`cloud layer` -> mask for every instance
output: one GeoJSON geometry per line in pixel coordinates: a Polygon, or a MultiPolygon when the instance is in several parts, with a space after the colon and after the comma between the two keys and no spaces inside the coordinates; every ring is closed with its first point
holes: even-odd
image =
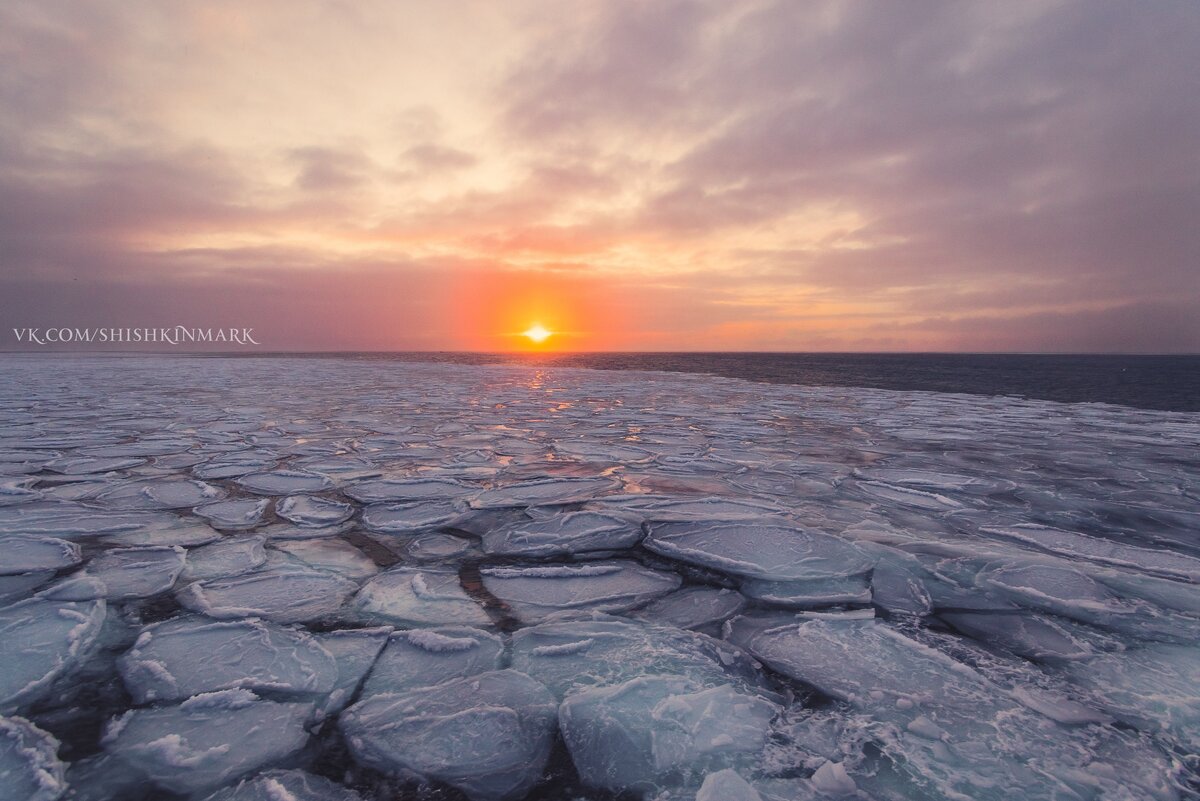
{"type": "Polygon", "coordinates": [[[560,345],[579,349],[1200,351],[1200,70],[1194,68],[1200,9],[1194,2],[827,3],[742,2],[419,4],[319,2],[89,3],[14,0],[0,12],[0,320],[4,328],[61,325],[250,325],[275,349],[500,349],[535,316],[566,333],[560,345]]]}

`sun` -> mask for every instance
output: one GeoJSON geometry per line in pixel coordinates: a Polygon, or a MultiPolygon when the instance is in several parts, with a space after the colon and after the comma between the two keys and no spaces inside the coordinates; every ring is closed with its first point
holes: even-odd
{"type": "Polygon", "coordinates": [[[536,344],[540,344],[549,338],[554,333],[547,329],[539,323],[535,323],[521,334],[536,344]]]}

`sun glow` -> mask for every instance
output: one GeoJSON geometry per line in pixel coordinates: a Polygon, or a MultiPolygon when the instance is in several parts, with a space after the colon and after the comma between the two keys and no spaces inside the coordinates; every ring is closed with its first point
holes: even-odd
{"type": "Polygon", "coordinates": [[[547,329],[539,323],[535,323],[521,334],[534,343],[539,344],[545,341],[554,333],[547,329]]]}

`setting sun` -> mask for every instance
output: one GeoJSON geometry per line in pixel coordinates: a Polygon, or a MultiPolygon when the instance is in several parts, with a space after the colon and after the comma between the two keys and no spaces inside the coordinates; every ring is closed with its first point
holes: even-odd
{"type": "Polygon", "coordinates": [[[521,334],[535,343],[542,343],[551,336],[553,332],[549,331],[539,323],[534,323],[531,327],[521,334]]]}

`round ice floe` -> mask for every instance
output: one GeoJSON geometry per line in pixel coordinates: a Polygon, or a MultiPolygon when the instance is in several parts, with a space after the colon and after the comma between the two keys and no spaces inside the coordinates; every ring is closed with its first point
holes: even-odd
{"type": "Polygon", "coordinates": [[[1092,648],[1084,641],[1074,636],[1063,626],[1045,617],[1029,614],[989,614],[964,612],[950,613],[943,612],[938,615],[956,629],[986,644],[994,644],[1035,661],[1056,662],[1086,659],[1094,655],[1092,648]]]}
{"type": "Polygon", "coordinates": [[[581,779],[590,786],[613,791],[656,791],[660,780],[679,770],[699,771],[727,767],[740,761],[749,761],[766,743],[769,723],[780,707],[762,698],[727,685],[707,689],[685,677],[669,676],[642,676],[618,685],[587,689],[568,695],[558,713],[563,737],[581,779]]]}
{"type": "Polygon", "coordinates": [[[47,500],[10,507],[0,507],[0,534],[37,534],[71,539],[114,534],[136,530],[172,519],[170,515],[151,512],[123,512],[99,510],[74,503],[47,500]]]}
{"type": "Polygon", "coordinates": [[[976,582],[981,586],[990,588],[1023,605],[1087,621],[1102,621],[1117,614],[1127,614],[1134,610],[1121,605],[1119,599],[1105,587],[1077,570],[1062,565],[1013,563],[991,566],[980,574],[976,582]]]}
{"type": "Polygon", "coordinates": [[[0,550],[3,554],[3,559],[0,563],[0,575],[12,575],[36,571],[57,570],[77,564],[82,560],[79,546],[64,540],[48,537],[26,536],[11,536],[0,539],[0,550]]]}
{"type": "Polygon", "coordinates": [[[769,604],[797,608],[816,608],[841,604],[868,604],[872,601],[871,587],[865,575],[860,575],[808,580],[773,581],[756,579],[747,579],[741,582],[740,589],[745,596],[769,604]]]}
{"type": "Polygon", "coordinates": [[[536,676],[561,698],[583,688],[618,684],[640,676],[655,675],[683,676],[706,688],[733,685],[739,689],[770,698],[772,694],[765,690],[765,679],[757,663],[739,648],[700,633],[668,626],[604,616],[556,621],[519,629],[512,637],[511,668],[536,676]]]}
{"type": "Polygon", "coordinates": [[[354,513],[354,508],[348,504],[317,496],[299,495],[292,495],[276,503],[276,512],[279,516],[288,520],[299,526],[308,527],[323,527],[335,525],[349,519],[354,513]]]}
{"type": "Polygon", "coordinates": [[[414,478],[416,479],[374,479],[355,483],[347,486],[344,491],[347,496],[363,503],[435,500],[462,497],[478,490],[477,486],[449,479],[414,478]]]}
{"type": "Polygon", "coordinates": [[[364,508],[362,520],[364,526],[373,531],[390,534],[403,534],[452,524],[463,516],[462,510],[455,502],[448,500],[389,503],[372,504],[364,508]]]}
{"type": "Polygon", "coordinates": [[[748,645],[750,652],[779,672],[813,686],[832,697],[868,706],[892,703],[897,699],[937,699],[939,703],[965,708],[992,698],[998,694],[980,675],[943,654],[903,636],[888,626],[872,620],[861,621],[812,620],[798,625],[787,625],[769,629],[750,638],[748,645]]]}
{"type": "Polygon", "coordinates": [[[104,597],[113,600],[124,600],[149,597],[171,589],[185,566],[186,550],[178,546],[149,546],[151,547],[112,549],[95,558],[87,565],[84,574],[99,581],[104,586],[104,597]]]}
{"type": "Polygon", "coordinates": [[[356,583],[328,571],[296,567],[282,566],[236,577],[194,582],[177,592],[177,598],[186,608],[220,619],[256,616],[283,623],[311,621],[332,614],[340,608],[348,596],[358,588],[356,583]]]}
{"type": "Polygon", "coordinates": [[[21,717],[0,717],[0,797],[14,801],[54,801],[62,796],[67,788],[63,764],[57,757],[59,740],[21,717]]]}
{"type": "Polygon", "coordinates": [[[217,528],[234,530],[249,529],[261,524],[269,502],[268,500],[236,499],[203,505],[194,509],[195,514],[209,520],[211,525],[217,528]]]}
{"type": "Polygon", "coordinates": [[[236,576],[252,571],[265,563],[267,556],[264,546],[265,540],[262,536],[246,536],[224,540],[187,551],[185,568],[180,577],[185,581],[236,576]]]}
{"type": "Polygon", "coordinates": [[[135,644],[119,661],[119,672],[136,704],[184,699],[202,693],[238,688],[307,695],[329,692],[333,687],[338,674],[334,657],[314,638],[304,633],[259,620],[218,622],[201,618],[184,617],[149,626],[142,631],[135,644]]]}
{"type": "Polygon", "coordinates": [[[353,790],[333,782],[326,778],[297,770],[283,770],[277,769],[263,772],[252,778],[241,781],[235,786],[221,789],[204,799],[204,801],[362,801],[362,796],[353,790]]]}
{"type": "Polygon", "coordinates": [[[308,566],[332,572],[356,580],[364,579],[379,573],[379,567],[363,552],[345,540],[324,538],[314,538],[299,540],[281,540],[272,544],[272,550],[286,554],[293,559],[308,566]]]}
{"type": "Polygon", "coordinates": [[[252,691],[238,689],[196,696],[178,705],[131,710],[111,723],[102,741],[106,751],[133,766],[160,787],[184,795],[212,790],[268,765],[277,763],[299,751],[309,739],[305,724],[313,708],[311,703],[279,703],[258,699],[252,691]]]}
{"type": "Polygon", "coordinates": [[[35,598],[0,608],[0,694],[0,714],[10,713],[25,708],[45,695],[56,680],[74,670],[92,651],[106,616],[106,607],[104,601],[84,602],[57,601],[35,598]]]}
{"type": "Polygon", "coordinates": [[[333,488],[334,483],[329,477],[319,473],[299,470],[278,470],[244,475],[236,480],[238,484],[253,492],[266,495],[287,495],[303,493],[321,492],[333,488]]]}
{"type": "Polygon", "coordinates": [[[525,674],[507,670],[481,674],[408,693],[369,696],[343,712],[339,722],[354,760],[389,774],[412,773],[455,786],[473,801],[499,801],[522,798],[541,777],[553,743],[558,705],[546,688],[525,674]]]}
{"type": "Polygon", "coordinates": [[[500,637],[477,628],[458,626],[442,627],[395,632],[378,658],[362,691],[364,697],[384,693],[405,692],[442,683],[446,681],[500,669],[504,653],[504,642],[500,637]]]}
{"type": "Polygon", "coordinates": [[[481,570],[482,581],[488,592],[503,602],[524,622],[535,622],[553,614],[568,611],[600,611],[613,612],[631,609],[678,588],[682,579],[676,574],[650,570],[630,560],[611,560],[562,565],[488,568],[481,570]]]}
{"type": "Polygon", "coordinates": [[[448,534],[430,533],[415,537],[407,543],[405,551],[412,559],[423,562],[454,558],[471,550],[472,542],[464,538],[448,534]]]}
{"type": "Polygon", "coordinates": [[[92,474],[129,469],[145,463],[145,459],[137,458],[72,458],[58,459],[46,464],[45,469],[58,473],[68,475],[77,475],[92,474]]]}
{"type": "Polygon", "coordinates": [[[208,480],[216,480],[234,478],[268,470],[276,464],[277,458],[239,458],[219,457],[211,461],[192,467],[192,474],[201,479],[208,480]]]}
{"type": "Polygon", "coordinates": [[[200,481],[189,480],[149,479],[124,482],[100,493],[95,498],[96,503],[114,508],[133,510],[141,509],[152,510],[193,508],[216,500],[224,496],[224,490],[200,481]]]}
{"type": "Polygon", "coordinates": [[[739,612],[745,604],[745,600],[737,591],[721,588],[696,586],[683,588],[655,600],[631,613],[631,617],[687,629],[700,629],[725,620],[739,612]]]}
{"type": "Polygon", "coordinates": [[[467,595],[460,582],[457,572],[443,569],[420,569],[402,567],[389,570],[373,578],[365,584],[354,599],[355,607],[366,616],[404,625],[426,626],[458,623],[481,626],[490,625],[490,619],[482,608],[467,595]]]}
{"type": "Polygon", "coordinates": [[[577,478],[546,478],[520,482],[487,490],[471,499],[471,506],[478,509],[567,504],[585,501],[610,493],[620,488],[620,483],[616,479],[597,477],[577,478]]]}
{"type": "Polygon", "coordinates": [[[482,536],[483,550],[490,554],[541,557],[600,550],[621,550],[633,547],[642,539],[642,531],[636,518],[612,513],[581,511],[561,514],[542,519],[530,519],[520,520],[489,531],[482,536]]]}
{"type": "Polygon", "coordinates": [[[712,524],[675,522],[651,524],[644,545],[648,549],[665,556],[720,571],[751,578],[780,581],[827,579],[866,573],[873,566],[873,559],[849,542],[827,534],[794,527],[731,522],[712,524]]]}

